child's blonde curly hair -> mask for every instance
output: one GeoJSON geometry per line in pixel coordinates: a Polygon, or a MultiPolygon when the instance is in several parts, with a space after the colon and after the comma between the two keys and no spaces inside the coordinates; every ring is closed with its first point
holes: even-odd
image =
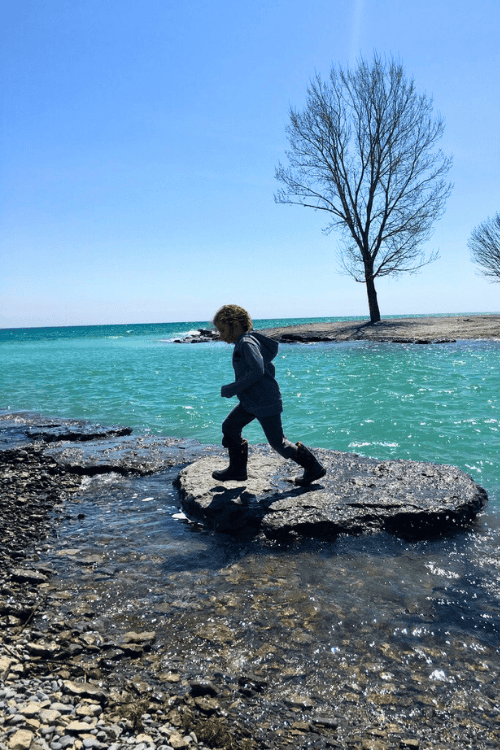
{"type": "Polygon", "coordinates": [[[240,325],[245,332],[247,332],[253,329],[253,323],[247,311],[238,305],[232,304],[222,306],[218,311],[217,311],[213,319],[213,324],[217,327],[219,323],[232,326],[236,323],[240,325]]]}

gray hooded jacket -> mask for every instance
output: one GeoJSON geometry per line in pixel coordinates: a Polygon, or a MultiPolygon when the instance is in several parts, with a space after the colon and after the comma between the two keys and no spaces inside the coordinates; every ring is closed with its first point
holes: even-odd
{"type": "Polygon", "coordinates": [[[235,344],[232,361],[235,373],[235,382],[221,387],[221,396],[229,398],[236,395],[244,408],[257,417],[269,416],[281,413],[283,409],[280,389],[275,377],[275,368],[272,362],[278,351],[278,343],[262,334],[254,331],[243,333],[235,344]]]}

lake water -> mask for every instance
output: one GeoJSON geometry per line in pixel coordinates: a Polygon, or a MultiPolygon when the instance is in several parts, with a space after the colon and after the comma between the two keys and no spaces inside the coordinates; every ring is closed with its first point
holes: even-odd
{"type": "MultiPolygon", "coordinates": [[[[354,342],[338,344],[281,345],[275,364],[284,400],[284,426],[288,437],[315,446],[350,451],[383,459],[396,457],[456,464],[487,489],[496,505],[500,480],[498,453],[500,438],[500,341],[467,341],[450,344],[424,346],[354,342]]],[[[135,432],[195,438],[205,443],[220,443],[220,423],[235,400],[220,399],[220,385],[232,381],[231,347],[222,343],[175,345],[172,341],[207,322],[179,324],[0,330],[0,408],[13,410],[26,409],[56,416],[71,417],[132,426],[135,432]]],[[[251,425],[246,433],[251,442],[263,442],[261,428],[251,425]]],[[[258,328],[299,320],[256,322],[258,328]]]]}
{"type": "MultiPolygon", "coordinates": [[[[242,543],[195,527],[178,517],[172,481],[177,471],[138,479],[113,476],[89,480],[79,502],[86,519],[62,522],[57,539],[44,546],[45,558],[66,580],[68,591],[86,592],[96,619],[108,628],[153,627],[163,637],[165,665],[188,660],[194,672],[208,674],[215,668],[230,675],[245,665],[283,679],[282,691],[315,693],[316,701],[345,706],[346,691],[369,703],[371,695],[410,684],[427,704],[475,712],[494,720],[496,703],[479,697],[500,675],[500,341],[464,341],[450,344],[424,346],[359,342],[281,345],[275,364],[285,403],[284,424],[287,437],[308,444],[380,458],[402,458],[458,465],[487,490],[490,502],[473,527],[444,539],[412,543],[384,535],[282,545],[257,541],[242,543]]],[[[0,408],[132,426],[135,432],[193,438],[207,444],[220,442],[220,424],[232,403],[219,397],[221,384],[232,381],[231,348],[223,343],[180,345],[172,341],[207,322],[118,326],[0,331],[0,408]]],[[[244,433],[252,443],[264,441],[259,427],[252,425],[244,433]]],[[[258,328],[300,321],[257,321],[258,328]]]]}

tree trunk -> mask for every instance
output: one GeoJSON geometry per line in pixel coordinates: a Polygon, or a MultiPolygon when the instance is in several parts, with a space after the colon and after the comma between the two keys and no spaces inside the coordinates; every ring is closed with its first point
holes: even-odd
{"type": "Polygon", "coordinates": [[[372,275],[367,273],[365,279],[366,277],[366,288],[367,292],[370,316],[370,322],[373,324],[379,322],[381,319],[378,303],[377,297],[377,293],[375,287],[374,279],[372,275]]]}

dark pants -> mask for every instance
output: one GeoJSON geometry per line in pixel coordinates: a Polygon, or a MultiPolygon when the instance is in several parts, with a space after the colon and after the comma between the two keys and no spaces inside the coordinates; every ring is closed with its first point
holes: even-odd
{"type": "Polygon", "coordinates": [[[293,457],[297,450],[296,446],[289,441],[284,436],[280,413],[269,416],[259,417],[249,412],[239,403],[229,414],[224,421],[222,425],[223,438],[222,445],[227,448],[233,445],[237,445],[241,444],[243,428],[255,419],[257,419],[261,425],[269,443],[274,450],[285,458],[289,459],[293,457]]]}

